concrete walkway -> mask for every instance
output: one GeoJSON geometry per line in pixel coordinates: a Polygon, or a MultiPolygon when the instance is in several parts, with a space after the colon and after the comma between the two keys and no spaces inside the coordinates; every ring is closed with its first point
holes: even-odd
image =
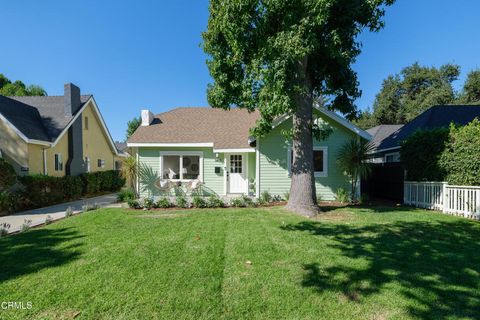
{"type": "Polygon", "coordinates": [[[65,212],[69,206],[72,208],[74,214],[78,213],[82,211],[82,206],[86,204],[96,204],[100,207],[121,207],[121,204],[115,203],[117,199],[117,194],[109,194],[101,196],[59,204],[51,206],[17,213],[12,215],[0,217],[0,226],[4,223],[11,224],[8,233],[12,233],[20,231],[22,226],[25,222],[25,220],[31,220],[30,227],[38,226],[45,223],[47,216],[51,216],[52,220],[57,220],[65,217],[65,212]]]}

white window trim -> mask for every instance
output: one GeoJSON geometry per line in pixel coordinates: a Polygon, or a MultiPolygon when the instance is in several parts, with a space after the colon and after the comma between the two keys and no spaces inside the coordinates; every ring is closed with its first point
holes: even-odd
{"type": "Polygon", "coordinates": [[[86,171],[87,173],[91,172],[91,164],[90,157],[88,156],[85,157],[86,171]]]}
{"type": "MultiPolygon", "coordinates": [[[[183,156],[199,156],[199,173],[198,180],[203,181],[204,174],[203,161],[203,152],[199,151],[159,151],[160,163],[160,178],[163,179],[163,156],[179,156],[180,158],[179,164],[181,169],[183,166],[183,156]]],[[[196,179],[182,179],[183,175],[182,169],[180,171],[180,179],[164,179],[167,180],[177,182],[177,181],[184,182],[195,180],[196,179]]]]}
{"type": "MultiPolygon", "coordinates": [[[[323,169],[325,169],[321,172],[318,171],[314,172],[314,177],[328,177],[328,147],[324,146],[314,146],[312,151],[322,151],[324,152],[323,159],[323,169]]],[[[287,165],[288,169],[287,173],[290,178],[291,175],[291,164],[292,160],[291,157],[292,147],[288,147],[287,154],[287,165]]]]}
{"type": "Polygon", "coordinates": [[[106,161],[103,159],[99,158],[98,160],[97,158],[97,167],[100,168],[105,168],[106,166],[106,161]],[[98,166],[99,162],[100,160],[100,166],[98,166]]]}

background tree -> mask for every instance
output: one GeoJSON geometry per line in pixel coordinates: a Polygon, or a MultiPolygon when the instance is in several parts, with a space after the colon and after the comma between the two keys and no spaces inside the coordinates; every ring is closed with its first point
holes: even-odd
{"type": "Polygon", "coordinates": [[[367,161],[371,156],[370,154],[374,149],[372,144],[364,140],[352,139],[343,145],[340,149],[337,156],[337,162],[339,166],[351,179],[351,198],[354,203],[357,199],[356,196],[357,196],[356,192],[360,178],[366,178],[371,172],[371,163],[367,161]]]}
{"type": "Polygon", "coordinates": [[[470,104],[480,104],[480,70],[474,70],[469,73],[466,80],[461,94],[458,101],[459,103],[470,104]]]}
{"type": "Polygon", "coordinates": [[[377,123],[370,108],[365,109],[367,110],[359,111],[358,115],[359,116],[352,120],[352,123],[361,128],[365,130],[373,127],[377,125],[376,123],[377,123]]]}
{"type": "Polygon", "coordinates": [[[13,82],[6,77],[2,74],[0,74],[0,95],[9,96],[43,96],[47,95],[45,90],[39,86],[35,85],[31,85],[27,87],[23,82],[18,80],[13,82]]]}
{"type": "Polygon", "coordinates": [[[399,75],[390,75],[383,81],[381,91],[376,96],[373,107],[373,112],[372,116],[375,122],[379,124],[391,124],[401,123],[405,122],[401,96],[403,92],[402,87],[402,81],[399,75]]]}
{"type": "Polygon", "coordinates": [[[316,97],[322,96],[330,98],[329,108],[340,111],[351,119],[355,114],[354,99],[359,96],[357,77],[351,66],[360,52],[360,44],[356,37],[365,27],[377,32],[383,25],[384,5],[391,5],[394,0],[289,0],[210,0],[208,30],[203,34],[205,51],[209,56],[207,64],[214,83],[207,86],[208,102],[213,107],[228,109],[234,106],[250,110],[259,109],[261,118],[251,133],[259,139],[271,130],[273,120],[283,115],[292,116],[293,128],[291,132],[293,153],[291,187],[287,208],[309,216],[318,212],[313,171],[313,137],[322,137],[322,130],[312,122],[313,104],[316,97]]]}
{"type": "Polygon", "coordinates": [[[130,138],[140,125],[141,123],[141,117],[137,117],[127,122],[127,124],[126,139],[128,140],[130,138]]]}
{"type": "Polygon", "coordinates": [[[380,92],[376,95],[373,107],[373,112],[371,116],[367,113],[360,113],[357,122],[364,128],[370,128],[363,125],[368,125],[371,127],[381,124],[403,124],[411,120],[429,108],[435,105],[450,104],[455,103],[456,97],[453,86],[453,82],[458,79],[460,72],[460,68],[458,65],[448,64],[443,65],[439,68],[422,66],[415,62],[414,64],[403,69],[400,74],[390,75],[383,81],[380,92]]]}

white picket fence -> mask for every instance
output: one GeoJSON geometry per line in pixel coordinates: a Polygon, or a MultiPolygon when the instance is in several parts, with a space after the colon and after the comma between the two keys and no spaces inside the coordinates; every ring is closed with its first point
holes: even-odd
{"type": "Polygon", "coordinates": [[[450,214],[476,219],[480,219],[480,187],[476,186],[451,186],[444,182],[419,182],[405,181],[404,186],[404,204],[427,209],[438,210],[450,214]]]}

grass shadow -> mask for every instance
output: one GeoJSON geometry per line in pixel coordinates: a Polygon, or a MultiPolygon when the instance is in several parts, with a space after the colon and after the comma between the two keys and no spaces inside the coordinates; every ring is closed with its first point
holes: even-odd
{"type": "Polygon", "coordinates": [[[0,282],[39,271],[45,268],[59,266],[67,263],[79,258],[81,253],[78,250],[79,246],[78,242],[74,242],[65,247],[61,244],[77,239],[82,238],[76,231],[71,228],[51,229],[41,229],[34,229],[27,232],[0,238],[0,282]]]}
{"type": "Polygon", "coordinates": [[[282,230],[308,233],[316,237],[325,237],[334,241],[330,246],[335,250],[339,250],[341,255],[347,258],[348,263],[338,263],[333,266],[323,266],[314,260],[303,264],[304,271],[303,286],[314,288],[320,292],[327,290],[337,291],[351,301],[357,301],[393,285],[400,286],[399,292],[408,303],[407,312],[415,317],[430,319],[451,318],[480,318],[480,225],[467,221],[458,220],[450,222],[439,221],[435,222],[396,222],[389,224],[374,224],[366,226],[357,226],[338,224],[333,225],[320,222],[308,221],[283,226],[282,230]]]}

